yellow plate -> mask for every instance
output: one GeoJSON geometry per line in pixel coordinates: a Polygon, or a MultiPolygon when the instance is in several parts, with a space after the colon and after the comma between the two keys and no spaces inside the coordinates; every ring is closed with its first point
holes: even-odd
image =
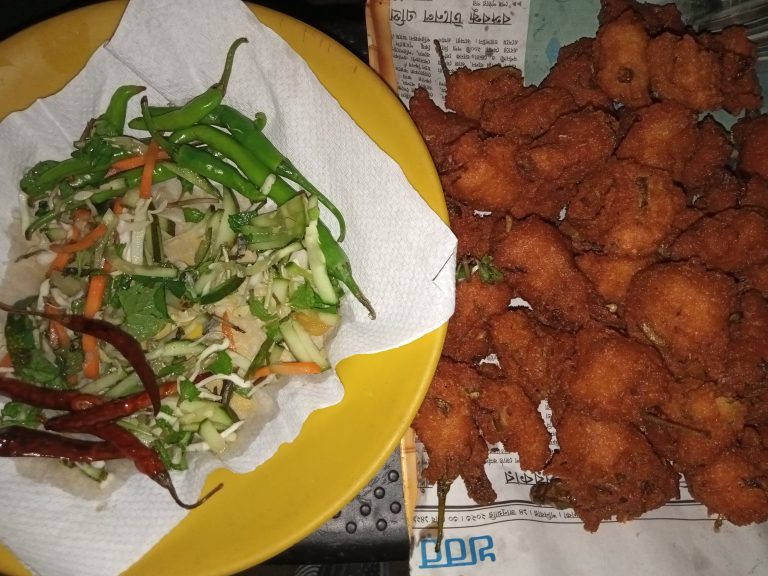
{"type": "MultiPolygon", "coordinates": [[[[425,393],[439,356],[445,333],[444,327],[407,346],[380,354],[350,358],[339,365],[339,375],[346,389],[342,403],[312,414],[295,443],[281,447],[275,456],[251,474],[236,475],[220,469],[209,477],[206,489],[224,481],[226,489],[187,517],[126,573],[203,575],[232,573],[266,560],[308,535],[347,504],[381,467],[407,429],[425,393]]],[[[378,145],[398,162],[409,180],[442,219],[447,221],[446,208],[435,169],[422,140],[400,102],[371,69],[335,41],[296,20],[265,8],[250,6],[259,19],[285,39],[304,58],[327,89],[378,145]]],[[[119,1],[93,5],[38,24],[0,43],[0,117],[30,105],[35,98],[47,96],[62,88],[84,65],[94,50],[114,33],[126,3],[119,1]]],[[[6,549],[0,548],[0,573],[14,576],[27,573],[6,549]]]]}

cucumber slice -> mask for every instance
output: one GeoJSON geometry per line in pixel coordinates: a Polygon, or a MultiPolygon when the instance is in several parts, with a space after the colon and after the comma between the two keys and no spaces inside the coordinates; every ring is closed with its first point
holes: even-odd
{"type": "Polygon", "coordinates": [[[209,447],[213,453],[217,454],[222,453],[226,446],[226,440],[221,435],[211,420],[204,420],[200,425],[199,434],[202,439],[209,447]]]}

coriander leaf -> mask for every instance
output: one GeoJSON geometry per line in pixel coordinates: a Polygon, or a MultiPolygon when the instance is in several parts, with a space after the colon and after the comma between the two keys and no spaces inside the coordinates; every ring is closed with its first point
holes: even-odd
{"type": "Polygon", "coordinates": [[[42,409],[18,402],[11,401],[6,403],[0,411],[0,428],[7,426],[18,425],[34,428],[38,427],[42,418],[42,409]]]}
{"type": "Polygon", "coordinates": [[[254,297],[250,297],[248,300],[248,304],[250,312],[253,316],[266,323],[277,319],[276,315],[269,312],[262,301],[254,297]]]}
{"type": "Polygon", "coordinates": [[[185,221],[188,222],[196,223],[200,222],[204,219],[205,215],[201,210],[195,208],[189,207],[183,207],[183,213],[185,221]]]}
{"type": "Polygon", "coordinates": [[[231,374],[233,369],[233,365],[231,357],[224,351],[219,351],[216,356],[213,362],[208,365],[208,369],[215,374],[231,374]]]}
{"type": "Polygon", "coordinates": [[[189,400],[193,400],[199,398],[200,392],[193,382],[186,378],[179,379],[179,394],[182,399],[189,400]]]}
{"type": "Polygon", "coordinates": [[[481,258],[478,264],[478,271],[481,281],[489,284],[493,284],[503,279],[503,273],[493,265],[491,256],[486,255],[481,258]]]}
{"type": "Polygon", "coordinates": [[[320,309],[325,310],[332,309],[336,310],[336,306],[325,304],[313,289],[310,284],[305,283],[298,286],[291,297],[289,302],[291,307],[296,310],[305,309],[320,309]]]}
{"type": "Polygon", "coordinates": [[[157,334],[166,323],[167,315],[164,305],[165,292],[162,286],[151,288],[134,282],[131,286],[117,294],[120,306],[125,315],[125,319],[121,327],[139,340],[146,340],[157,334]],[[162,295],[162,309],[158,306],[160,297],[157,296],[158,290],[162,295]]]}

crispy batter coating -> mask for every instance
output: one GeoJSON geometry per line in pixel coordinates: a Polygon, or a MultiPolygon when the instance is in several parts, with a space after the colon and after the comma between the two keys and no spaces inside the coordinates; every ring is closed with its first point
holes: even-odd
{"type": "Polygon", "coordinates": [[[493,134],[512,134],[525,138],[535,138],[546,132],[561,115],[577,110],[577,105],[570,93],[566,89],[555,87],[548,87],[526,92],[519,96],[501,98],[487,102],[483,109],[481,121],[481,127],[486,131],[493,134]]]}
{"type": "Polygon", "coordinates": [[[424,445],[429,456],[429,463],[424,473],[425,480],[430,483],[441,481],[451,482],[459,476],[464,479],[470,496],[478,503],[489,503],[495,501],[496,495],[484,471],[484,464],[487,457],[488,448],[481,436],[474,419],[471,395],[475,395],[482,387],[482,381],[470,366],[443,358],[439,363],[425,399],[412,425],[418,437],[424,445]]]}
{"type": "Polygon", "coordinates": [[[446,107],[466,117],[479,122],[481,117],[483,106],[487,102],[506,97],[514,97],[522,94],[525,90],[521,71],[515,68],[496,65],[486,68],[473,70],[463,67],[454,71],[447,76],[445,101],[446,107]]]}
{"type": "Polygon", "coordinates": [[[733,279],[720,271],[707,270],[701,265],[688,262],[655,264],[639,272],[630,283],[626,301],[625,316],[629,335],[642,342],[649,343],[658,349],[673,374],[678,377],[689,377],[704,380],[715,380],[724,376],[728,342],[729,318],[736,304],[737,285],[733,279]]]}
{"type": "Polygon", "coordinates": [[[740,199],[741,206],[750,206],[759,207],[764,209],[768,209],[768,181],[760,176],[754,175],[747,179],[745,186],[743,195],[740,199]]]}
{"type": "Polygon", "coordinates": [[[757,175],[768,180],[768,115],[764,114],[753,118],[743,118],[736,123],[731,130],[739,152],[738,161],[738,170],[748,175],[757,175]]]}
{"type": "Polygon", "coordinates": [[[761,209],[745,207],[725,210],[711,216],[701,218],[680,234],[671,247],[671,257],[676,260],[684,260],[693,259],[702,263],[709,268],[716,268],[729,273],[739,273],[754,265],[768,261],[768,215],[761,209]]]}
{"type": "Polygon", "coordinates": [[[472,363],[481,359],[488,355],[490,350],[490,341],[488,331],[488,321],[491,316],[506,310],[512,297],[512,290],[504,281],[491,284],[483,282],[477,274],[473,274],[470,279],[459,283],[456,288],[456,300],[455,311],[449,322],[443,350],[443,354],[457,361],[472,363]]]}
{"type": "Polygon", "coordinates": [[[616,151],[616,158],[633,160],[640,164],[668,171],[677,180],[681,179],[687,161],[696,143],[696,115],[685,107],[672,101],[668,101],[651,105],[638,111],[636,119],[616,151]]]}
{"type": "Polygon", "coordinates": [[[596,531],[601,521],[615,517],[620,522],[628,521],[664,504],[669,500],[678,496],[678,475],[657,456],[643,435],[631,424],[615,421],[595,419],[576,411],[569,411],[557,425],[557,434],[560,450],[556,453],[546,471],[558,477],[569,494],[575,511],[583,521],[586,530],[596,531]]]}
{"type": "Polygon", "coordinates": [[[623,309],[629,284],[636,273],[659,259],[654,255],[638,258],[606,255],[594,252],[587,252],[575,256],[575,264],[586,276],[595,287],[599,295],[610,305],[616,305],[619,309],[623,309]]]}
{"type": "Polygon", "coordinates": [[[624,12],[621,16],[599,28],[594,46],[596,76],[598,85],[611,99],[617,101],[630,108],[639,108],[651,104],[649,69],[646,54],[650,38],[643,25],[635,15],[630,12],[624,12]]]}
{"type": "Polygon", "coordinates": [[[727,452],[721,457],[708,465],[688,472],[685,476],[689,490],[696,499],[706,505],[711,514],[723,515],[731,523],[741,526],[768,520],[768,476],[758,466],[733,452],[727,452]]]}
{"type": "Polygon", "coordinates": [[[768,297],[768,263],[761,263],[745,270],[743,274],[744,283],[744,287],[748,289],[754,289],[761,293],[764,297],[768,297]]]}
{"type": "Polygon", "coordinates": [[[409,113],[424,139],[431,156],[439,171],[447,159],[450,145],[462,135],[474,127],[474,123],[470,120],[454,113],[442,111],[431,99],[425,88],[417,88],[409,102],[409,113]]]}
{"type": "Polygon", "coordinates": [[[679,34],[684,32],[686,27],[682,19],[682,15],[676,5],[671,3],[661,5],[640,3],[634,0],[602,0],[598,18],[599,25],[603,25],[616,19],[627,10],[631,10],[640,20],[650,35],[656,35],[663,31],[671,31],[679,34]]]}
{"type": "Polygon", "coordinates": [[[520,386],[511,378],[500,380],[486,380],[475,401],[476,411],[476,419],[486,441],[491,444],[501,443],[508,452],[518,452],[521,469],[531,471],[543,470],[551,455],[550,443],[551,437],[535,405],[528,397],[520,386]]]}
{"type": "Polygon", "coordinates": [[[696,136],[691,155],[688,158],[679,179],[687,191],[695,191],[708,185],[714,177],[724,170],[734,150],[728,133],[723,126],[714,119],[711,115],[707,115],[703,120],[698,123],[696,130],[696,136]]]}
{"type": "Polygon", "coordinates": [[[634,257],[644,257],[652,254],[679,232],[677,220],[686,207],[684,193],[675,185],[667,172],[643,166],[628,160],[610,161],[604,169],[596,172],[582,182],[576,195],[569,206],[562,229],[579,249],[597,249],[607,254],[634,257]]]}
{"type": "Polygon", "coordinates": [[[668,401],[646,418],[646,433],[653,446],[660,455],[671,462],[676,470],[684,472],[712,462],[735,443],[744,425],[747,412],[747,406],[737,399],[720,391],[716,384],[692,380],[686,380],[670,387],[671,393],[668,401]]]}
{"type": "Polygon", "coordinates": [[[651,89],[656,96],[663,100],[673,100],[697,112],[717,109],[722,105],[723,97],[721,88],[722,78],[720,59],[717,54],[705,48],[691,35],[676,36],[670,33],[663,33],[650,41],[647,50],[647,56],[651,89]]]}
{"type": "Polygon", "coordinates": [[[575,330],[589,321],[591,317],[607,320],[609,315],[593,286],[576,266],[569,241],[553,226],[533,216],[514,224],[509,231],[502,235],[493,250],[493,257],[495,265],[505,270],[507,280],[513,287],[516,294],[531,304],[535,314],[542,322],[556,328],[575,330]]]}
{"type": "Polygon", "coordinates": [[[551,328],[540,323],[531,312],[524,308],[516,308],[496,315],[490,321],[490,329],[493,349],[507,377],[514,380],[525,392],[528,397],[537,407],[542,400],[555,396],[562,377],[572,366],[572,358],[575,352],[574,336],[569,333],[551,328]]]}
{"type": "Polygon", "coordinates": [[[579,347],[575,370],[565,377],[563,389],[573,407],[595,418],[630,422],[641,426],[647,410],[663,403],[667,398],[672,379],[660,356],[652,347],[627,338],[615,332],[596,333],[591,330],[582,330],[577,339],[579,347]]]}
{"type": "Polygon", "coordinates": [[[518,163],[521,170],[531,180],[544,181],[561,185],[576,184],[596,168],[603,166],[613,152],[617,142],[616,133],[618,125],[615,119],[605,112],[584,110],[564,115],[557,119],[548,131],[522,150],[518,163]]]}
{"type": "Polygon", "coordinates": [[[541,82],[541,87],[555,87],[568,90],[579,109],[588,107],[608,111],[611,107],[611,100],[601,89],[598,85],[593,67],[593,48],[594,38],[581,38],[575,42],[560,48],[557,59],[546,78],[541,82]]]}
{"type": "Polygon", "coordinates": [[[714,214],[743,204],[743,200],[746,192],[744,182],[729,169],[725,168],[711,175],[707,183],[699,187],[686,190],[689,202],[697,211],[703,214],[714,214]]]}
{"type": "Polygon", "coordinates": [[[499,216],[491,215],[477,216],[472,208],[453,199],[447,197],[447,204],[450,226],[458,241],[457,254],[458,259],[468,256],[479,258],[490,253],[491,235],[500,218],[499,216]]]}
{"type": "Polygon", "coordinates": [[[768,303],[758,290],[748,290],[740,295],[737,311],[731,318],[730,337],[727,359],[727,372],[723,384],[729,391],[744,396],[753,396],[755,391],[768,388],[768,317],[768,303]]]}

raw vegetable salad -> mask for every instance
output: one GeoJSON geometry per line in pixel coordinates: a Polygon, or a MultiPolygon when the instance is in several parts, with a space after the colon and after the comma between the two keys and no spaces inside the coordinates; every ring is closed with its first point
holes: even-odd
{"type": "Polygon", "coordinates": [[[340,321],[339,306],[344,286],[376,316],[352,276],[348,260],[340,245],[345,231],[343,216],[267,139],[263,114],[251,119],[223,102],[236,50],[246,39],[237,39],[230,48],[220,82],[180,107],[156,107],[141,98],[142,115],[126,124],[127,104],[144,90],[139,85],[117,88],[105,113],[89,123],[69,159],[39,161],[20,180],[23,235],[37,246],[22,257],[50,261],[38,293],[14,304],[0,304],[8,313],[0,381],[0,420],[0,456],[43,456],[59,458],[99,481],[107,477],[106,459],[131,458],[140,470],[171,491],[178,503],[167,470],[186,470],[190,451],[222,452],[235,439],[253,391],[273,377],[318,373],[330,368],[324,345],[340,321]],[[319,218],[322,203],[338,221],[338,240],[319,218]]]}

